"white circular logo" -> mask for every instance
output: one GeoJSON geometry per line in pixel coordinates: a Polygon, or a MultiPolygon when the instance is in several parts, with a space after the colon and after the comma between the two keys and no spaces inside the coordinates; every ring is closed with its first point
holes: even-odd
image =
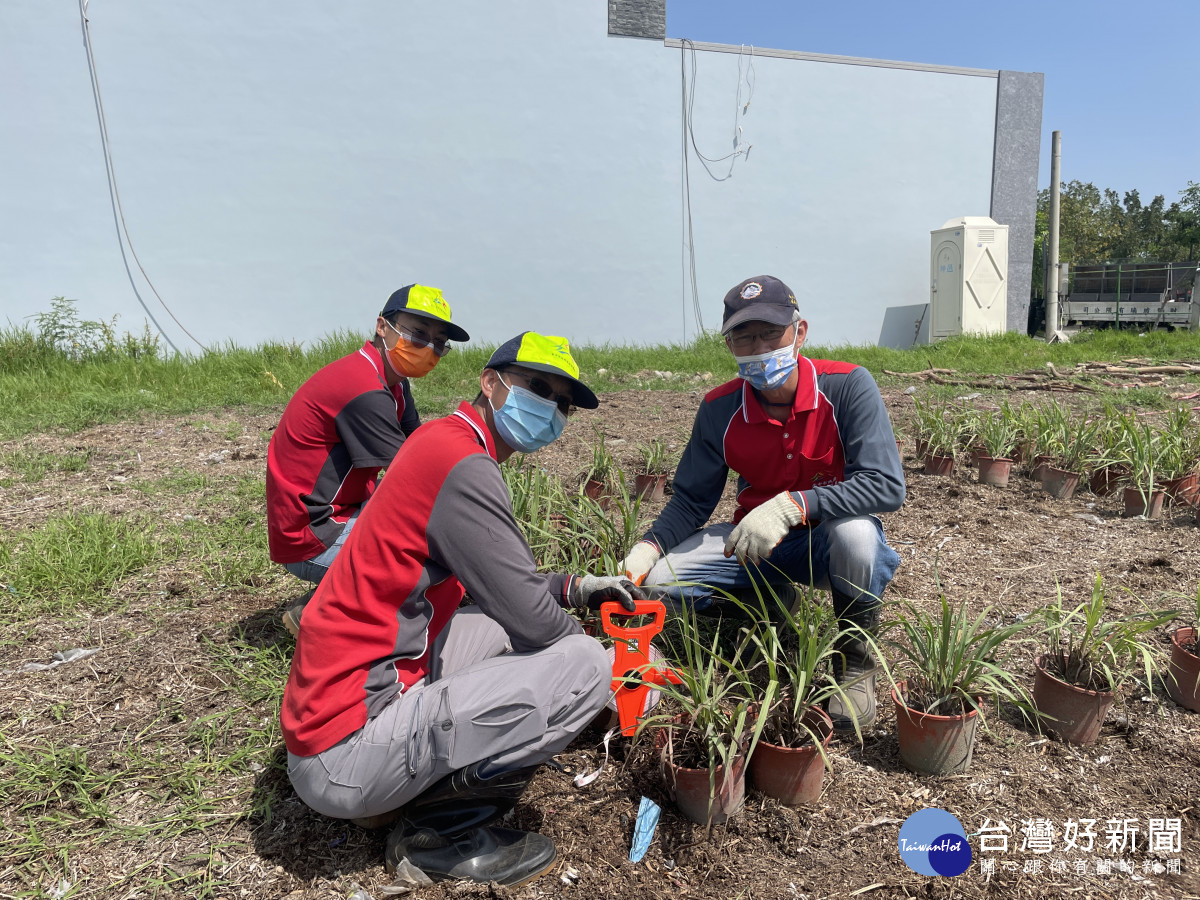
{"type": "Polygon", "coordinates": [[[762,288],[760,284],[752,282],[746,285],[745,285],[740,294],[740,297],[745,300],[751,300],[762,294],[762,288]]]}

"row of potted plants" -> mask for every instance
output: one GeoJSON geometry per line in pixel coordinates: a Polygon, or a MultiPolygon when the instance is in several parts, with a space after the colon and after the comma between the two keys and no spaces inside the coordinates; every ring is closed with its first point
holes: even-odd
{"type": "MultiPolygon", "coordinates": [[[[663,500],[666,482],[674,468],[675,461],[667,446],[661,439],[656,438],[645,444],[639,446],[640,464],[634,474],[634,495],[654,501],[663,500]]],[[[618,485],[624,485],[626,476],[607,447],[603,436],[597,433],[594,437],[590,463],[580,479],[583,491],[588,497],[602,502],[611,500],[618,485]]]]}
{"type": "Polygon", "coordinates": [[[1158,518],[1166,500],[1195,506],[1200,488],[1200,431],[1186,406],[1169,412],[1161,423],[1109,406],[1092,415],[1075,414],[1059,403],[1011,405],[1005,400],[997,409],[983,410],[960,404],[917,400],[913,424],[918,456],[924,459],[925,473],[943,475],[952,472],[956,456],[970,455],[978,465],[980,483],[1006,487],[1014,465],[1025,459],[1031,477],[1058,499],[1069,499],[1089,473],[1091,490],[1101,495],[1123,486],[1126,514],[1158,518]]]}
{"type": "MultiPolygon", "coordinates": [[[[1178,610],[1144,610],[1117,616],[1098,575],[1089,598],[1074,606],[1064,603],[1061,591],[1051,603],[1020,620],[1002,624],[990,607],[975,615],[941,596],[932,611],[905,600],[889,604],[895,618],[881,627],[878,640],[859,633],[852,637],[872,640],[891,691],[901,759],[913,771],[934,774],[961,772],[971,764],[976,732],[989,710],[1015,715],[1078,745],[1096,741],[1105,714],[1121,686],[1135,677],[1150,685],[1162,673],[1172,699],[1200,713],[1200,662],[1196,645],[1200,592],[1196,595],[1193,624],[1173,633],[1171,659],[1164,672],[1148,636],[1175,617],[1178,610]],[[1036,644],[1033,689],[1026,688],[1015,660],[1018,650],[1036,644]]],[[[651,732],[661,753],[666,785],[685,815],[701,824],[720,823],[739,809],[745,796],[745,771],[760,790],[790,806],[814,802],[820,795],[832,726],[821,706],[842,690],[831,673],[839,642],[847,636],[824,604],[803,600],[790,607],[767,589],[753,603],[726,597],[749,621],[738,621],[736,636],[704,624],[688,611],[680,614],[665,656],[676,668],[681,683],[660,688],[667,702],[641,720],[639,734],[651,732]]]]}

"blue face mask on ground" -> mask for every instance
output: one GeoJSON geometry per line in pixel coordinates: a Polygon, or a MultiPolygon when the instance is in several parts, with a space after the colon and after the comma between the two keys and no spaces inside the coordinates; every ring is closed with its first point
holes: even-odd
{"type": "Polygon", "coordinates": [[[566,417],[558,408],[555,401],[541,398],[524,388],[507,384],[501,377],[501,381],[508,389],[508,395],[499,409],[489,402],[494,414],[494,421],[501,438],[513,449],[526,453],[535,451],[551,443],[561,435],[566,423],[566,417]]]}
{"type": "Polygon", "coordinates": [[[798,366],[795,351],[795,340],[792,344],[767,353],[748,356],[735,356],[738,366],[738,376],[750,383],[757,390],[769,390],[781,386],[798,366]]]}

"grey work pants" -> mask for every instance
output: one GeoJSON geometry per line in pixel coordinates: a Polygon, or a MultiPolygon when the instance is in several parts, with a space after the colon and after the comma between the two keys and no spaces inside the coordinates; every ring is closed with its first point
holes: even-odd
{"type": "Polygon", "coordinates": [[[524,653],[510,652],[504,629],[474,606],[457,611],[432,647],[430,677],[406,690],[361,729],[322,753],[305,758],[288,753],[288,774],[297,794],[315,811],[335,818],[362,818],[400,808],[446,774],[485,760],[484,775],[540,764],[567,746],[603,707],[611,693],[612,670],[604,648],[594,639],[581,634],[568,636],[541,650],[524,653]]]}

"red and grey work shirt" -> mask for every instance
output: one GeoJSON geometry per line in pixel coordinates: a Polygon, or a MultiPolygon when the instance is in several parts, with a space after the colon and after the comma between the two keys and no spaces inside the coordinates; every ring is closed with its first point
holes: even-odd
{"type": "Polygon", "coordinates": [[[706,394],[673,482],[673,496],[645,537],[665,552],[706,524],[721,497],[729,469],[739,474],[735,520],[782,491],[791,491],[805,508],[809,522],[898,510],[905,497],[905,482],[893,430],[876,383],[864,368],[841,362],[798,357],[799,380],[795,400],[785,417],[775,418],[782,411],[771,406],[769,415],[748,383],[738,377],[706,394]]]}
{"type": "Polygon", "coordinates": [[[403,442],[421,424],[406,378],[394,387],[388,387],[380,351],[367,341],[361,349],[320,369],[300,387],[288,404],[269,444],[266,487],[269,554],[278,563],[302,562],[323,553],[339,537],[346,521],[373,492],[380,468],[388,466],[403,442]]]}
{"type": "Polygon", "coordinates": [[[480,609],[504,628],[514,651],[525,652],[546,647],[582,629],[564,610],[573,579],[561,574],[539,575],[530,549],[512,514],[511,500],[498,465],[490,433],[471,404],[463,403],[452,415],[426,423],[403,446],[305,610],[281,710],[281,722],[288,751],[301,757],[320,753],[361,728],[400,693],[426,676],[429,670],[429,649],[468,591],[480,609]]]}

